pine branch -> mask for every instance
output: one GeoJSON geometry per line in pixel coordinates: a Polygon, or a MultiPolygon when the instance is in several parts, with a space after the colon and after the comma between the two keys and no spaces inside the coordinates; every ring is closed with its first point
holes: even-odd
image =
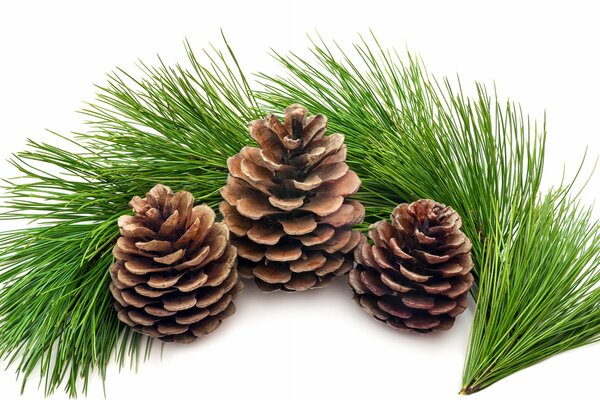
{"type": "Polygon", "coordinates": [[[345,133],[349,149],[348,161],[364,182],[358,198],[367,206],[369,223],[384,218],[397,203],[428,198],[450,205],[463,216],[463,229],[471,239],[478,283],[473,293],[478,299],[463,376],[464,394],[477,391],[506,376],[560,352],[597,341],[600,337],[600,252],[598,223],[590,222],[591,215],[572,197],[569,184],[537,201],[545,154],[545,128],[524,117],[520,108],[513,103],[502,104],[481,85],[476,85],[476,96],[469,97],[448,80],[438,81],[427,73],[420,60],[409,55],[406,63],[395,53],[382,49],[374,38],[354,46],[354,54],[348,54],[336,45],[332,47],[321,41],[312,43],[313,60],[275,53],[275,57],[289,73],[285,76],[259,75],[265,88],[257,96],[271,108],[278,109],[291,102],[302,102],[310,109],[328,116],[330,129],[345,133]]]}
{"type": "Polygon", "coordinates": [[[74,397],[78,394],[77,385],[81,378],[85,393],[90,375],[96,369],[104,378],[112,353],[120,365],[128,362],[135,366],[146,341],[146,357],[153,344],[119,322],[113,309],[113,299],[108,289],[109,280],[108,269],[113,261],[111,250],[119,234],[116,221],[121,214],[129,212],[128,201],[135,195],[142,195],[157,183],[167,184],[176,190],[184,188],[194,194],[197,200],[216,206],[220,200],[219,189],[227,180],[226,158],[237,152],[249,139],[244,125],[260,116],[254,99],[232,53],[225,54],[214,49],[205,53],[209,62],[203,67],[186,43],[190,67],[160,65],[156,68],[141,64],[139,78],[120,70],[109,75],[107,84],[99,89],[97,99],[82,112],[91,120],[89,132],[55,136],[55,144],[28,142],[28,149],[17,154],[11,161],[21,176],[6,182],[2,219],[28,219],[36,222],[38,226],[0,233],[0,355],[16,366],[25,384],[39,364],[46,394],[50,394],[65,382],[68,394],[74,397]],[[67,145],[76,146],[76,151],[62,150],[67,145]]]}

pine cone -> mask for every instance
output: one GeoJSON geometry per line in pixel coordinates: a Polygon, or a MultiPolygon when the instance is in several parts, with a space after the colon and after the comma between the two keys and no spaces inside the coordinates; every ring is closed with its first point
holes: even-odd
{"type": "Polygon", "coordinates": [[[398,205],[391,214],[392,224],[382,220],[370,226],[369,235],[375,245],[368,244],[365,236],[355,250],[356,267],[349,273],[349,283],[355,293],[355,298],[364,309],[376,318],[399,330],[425,333],[435,330],[446,330],[452,327],[456,316],[466,309],[468,292],[474,280],[470,272],[473,266],[470,252],[472,243],[460,229],[462,222],[460,216],[451,208],[430,200],[420,200],[413,203],[398,205]]]}
{"type": "Polygon", "coordinates": [[[229,174],[227,184],[221,191],[224,201],[220,208],[224,220],[233,234],[232,242],[238,249],[240,275],[253,279],[263,291],[278,290],[297,291],[326,286],[334,276],[346,273],[353,265],[352,251],[359,242],[362,234],[350,228],[364,219],[364,208],[358,201],[345,199],[359,190],[360,178],[345,164],[346,148],[343,135],[338,133],[325,136],[326,117],[319,114],[307,118],[307,109],[294,104],[286,109],[283,124],[274,114],[250,124],[250,134],[261,147],[244,147],[240,153],[228,159],[229,174]]]}
{"type": "Polygon", "coordinates": [[[239,281],[236,266],[236,249],[229,242],[229,231],[223,223],[215,223],[215,213],[207,205],[193,206],[194,198],[189,192],[181,191],[175,194],[167,186],[157,185],[147,194],[146,199],[135,196],[130,203],[136,215],[121,216],[118,222],[121,235],[113,251],[116,261],[110,270],[112,281],[110,289],[116,301],[115,305],[119,319],[137,331],[164,341],[189,342],[216,329],[224,319],[236,312],[232,300],[244,285],[239,281]]]}

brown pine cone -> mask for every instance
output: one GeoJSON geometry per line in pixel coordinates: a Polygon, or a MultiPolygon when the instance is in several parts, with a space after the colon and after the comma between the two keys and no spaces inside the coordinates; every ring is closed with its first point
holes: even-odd
{"type": "Polygon", "coordinates": [[[296,105],[286,108],[283,124],[274,114],[250,124],[250,134],[261,147],[244,147],[240,153],[228,160],[229,175],[227,185],[220,191],[225,201],[219,207],[226,223],[233,234],[232,242],[238,249],[240,275],[253,279],[263,291],[278,290],[297,291],[326,286],[334,276],[346,273],[353,265],[352,251],[359,242],[362,234],[350,228],[364,219],[364,208],[358,201],[346,199],[359,189],[360,179],[346,164],[346,148],[343,135],[338,133],[325,136],[327,118],[321,114],[308,117],[306,108],[296,105]]]}
{"type": "Polygon", "coordinates": [[[460,216],[451,208],[430,200],[419,200],[413,203],[398,205],[391,214],[392,223],[381,221],[369,226],[369,236],[375,245],[368,244],[365,236],[355,250],[356,267],[349,273],[349,283],[355,293],[355,298],[364,309],[376,318],[399,330],[425,333],[435,330],[446,330],[452,327],[456,316],[466,309],[468,292],[474,281],[472,274],[471,242],[460,229],[462,222],[460,216]]]}
{"type": "Polygon", "coordinates": [[[215,213],[206,205],[193,206],[194,198],[189,192],[181,191],[174,194],[167,186],[157,185],[147,195],[145,199],[135,196],[130,203],[136,215],[122,215],[118,222],[121,235],[113,251],[116,261],[110,270],[112,281],[110,289],[116,301],[115,306],[120,320],[139,332],[166,341],[189,342],[216,329],[224,319],[236,312],[232,300],[244,285],[239,281],[236,266],[236,248],[229,243],[229,231],[223,223],[215,223],[215,213]]]}

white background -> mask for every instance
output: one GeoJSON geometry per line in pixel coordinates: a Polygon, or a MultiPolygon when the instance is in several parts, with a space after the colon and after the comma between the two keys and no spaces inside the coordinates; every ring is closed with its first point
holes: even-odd
{"type": "MultiPolygon", "coordinates": [[[[22,149],[27,137],[45,139],[44,127],[63,132],[83,128],[81,116],[73,112],[94,96],[93,83],[104,83],[104,74],[118,65],[130,70],[138,57],[153,64],[157,52],[168,62],[185,61],[182,41],[186,36],[197,50],[211,42],[220,45],[220,28],[224,29],[246,72],[279,70],[277,64],[265,54],[269,48],[302,52],[309,45],[305,33],[319,31],[323,37],[348,45],[372,27],[383,45],[419,52],[430,71],[440,76],[459,73],[466,86],[476,80],[497,85],[500,96],[521,102],[525,111],[539,118],[548,113],[548,160],[545,185],[559,182],[563,166],[572,173],[587,145],[593,158],[600,154],[599,125],[600,9],[596,1],[505,1],[489,2],[473,1],[309,1],[183,2],[133,1],[71,2],[55,1],[2,2],[0,9],[0,159],[22,149]]],[[[340,279],[329,289],[296,294],[261,294],[250,284],[236,303],[238,312],[209,337],[189,346],[167,346],[161,363],[158,354],[136,372],[108,368],[107,399],[226,398],[294,399],[312,398],[371,399],[457,399],[472,307],[461,316],[452,332],[424,337],[400,334],[371,319],[351,301],[351,292],[340,279]]],[[[479,399],[530,398],[599,399],[600,344],[565,353],[509,377],[473,397],[479,399]]],[[[20,388],[12,369],[0,373],[0,399],[17,399],[20,388]]],[[[583,197],[590,203],[600,192],[600,173],[596,173],[583,197]]],[[[93,378],[88,398],[102,398],[101,380],[93,378]]],[[[33,381],[24,398],[44,398],[33,381]]],[[[1,178],[13,172],[5,162],[0,164],[1,178]]],[[[67,398],[61,391],[54,398],[67,398]]]]}

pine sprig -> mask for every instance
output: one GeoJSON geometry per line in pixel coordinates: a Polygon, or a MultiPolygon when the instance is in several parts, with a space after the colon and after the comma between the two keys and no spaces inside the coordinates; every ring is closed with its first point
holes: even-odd
{"type": "Polygon", "coordinates": [[[600,340],[600,225],[592,220],[591,209],[583,207],[567,197],[565,190],[548,194],[539,205],[534,204],[524,213],[518,209],[512,210],[509,228],[513,233],[508,240],[502,240],[503,235],[500,231],[485,243],[485,265],[480,269],[479,292],[470,338],[470,347],[465,364],[462,394],[469,394],[480,390],[509,375],[558,353],[600,340]]]}
{"type": "Polygon", "coordinates": [[[352,55],[322,42],[313,44],[313,60],[275,54],[287,73],[285,77],[262,76],[262,91],[253,93],[228,46],[225,54],[213,49],[205,54],[209,62],[205,68],[186,44],[190,67],[140,64],[141,78],[119,70],[99,90],[98,98],[82,112],[91,120],[89,132],[57,136],[57,144],[29,142],[28,150],[17,154],[12,161],[23,177],[8,181],[2,219],[33,219],[38,226],[0,234],[0,355],[11,360],[27,380],[38,364],[48,394],[65,382],[68,393],[75,397],[79,379],[83,379],[85,391],[90,373],[97,369],[103,377],[112,353],[121,364],[139,359],[143,339],[120,325],[112,309],[107,270],[112,261],[111,249],[118,235],[115,220],[128,209],[127,201],[160,183],[191,191],[198,200],[214,206],[221,200],[218,191],[227,178],[226,159],[249,142],[245,123],[264,116],[263,108],[278,111],[297,101],[328,116],[330,129],[346,134],[348,161],[364,182],[358,197],[366,205],[368,223],[387,217],[396,203],[427,197],[453,206],[463,217],[465,233],[472,239],[479,294],[464,376],[464,393],[470,393],[556,353],[597,340],[600,334],[598,274],[598,225],[588,221],[590,214],[570,198],[566,187],[540,201],[538,195],[544,159],[545,127],[528,120],[514,103],[501,104],[480,84],[471,98],[450,82],[431,79],[419,60],[409,56],[405,63],[394,53],[383,50],[375,41],[357,44],[352,55]],[[64,144],[77,147],[75,152],[61,149],[64,144]]]}
{"type": "Polygon", "coordinates": [[[453,84],[448,80],[438,81],[427,73],[419,60],[409,55],[406,63],[394,52],[384,51],[374,38],[354,46],[353,55],[322,41],[312,43],[312,59],[274,53],[289,74],[283,76],[260,75],[265,88],[257,96],[271,108],[278,109],[292,101],[305,104],[314,111],[328,115],[331,129],[345,133],[349,149],[348,161],[364,182],[359,197],[367,206],[369,223],[386,216],[397,203],[427,197],[452,206],[463,216],[463,230],[472,239],[477,283],[473,291],[478,300],[463,377],[463,393],[474,393],[511,374],[553,355],[600,339],[600,252],[598,223],[590,222],[591,215],[572,196],[568,185],[538,200],[545,153],[545,123],[540,127],[525,117],[517,104],[502,104],[481,85],[476,85],[475,96],[464,95],[460,82],[453,84]]]}
{"type": "Polygon", "coordinates": [[[98,97],[82,113],[89,118],[90,130],[84,133],[56,134],[53,144],[28,141],[28,149],[15,155],[11,162],[21,175],[6,182],[1,219],[23,219],[35,221],[37,226],[0,233],[0,356],[16,366],[25,384],[38,365],[46,394],[53,393],[63,382],[70,396],[77,396],[80,379],[86,392],[90,374],[96,369],[103,378],[112,354],[122,366],[128,361],[135,366],[146,342],[145,355],[149,355],[152,342],[131,331],[117,320],[108,286],[110,280],[108,269],[113,261],[111,250],[119,234],[116,221],[121,214],[129,212],[128,201],[135,195],[142,195],[157,183],[171,185],[175,191],[184,188],[194,194],[197,200],[216,206],[221,198],[217,190],[227,181],[226,159],[249,141],[245,124],[263,114],[256,111],[255,101],[232,53],[223,53],[215,49],[205,53],[208,58],[207,66],[201,65],[186,42],[186,50],[190,63],[187,69],[179,65],[151,67],[141,63],[137,78],[122,70],[110,74],[106,85],[98,88],[98,97]]]}

